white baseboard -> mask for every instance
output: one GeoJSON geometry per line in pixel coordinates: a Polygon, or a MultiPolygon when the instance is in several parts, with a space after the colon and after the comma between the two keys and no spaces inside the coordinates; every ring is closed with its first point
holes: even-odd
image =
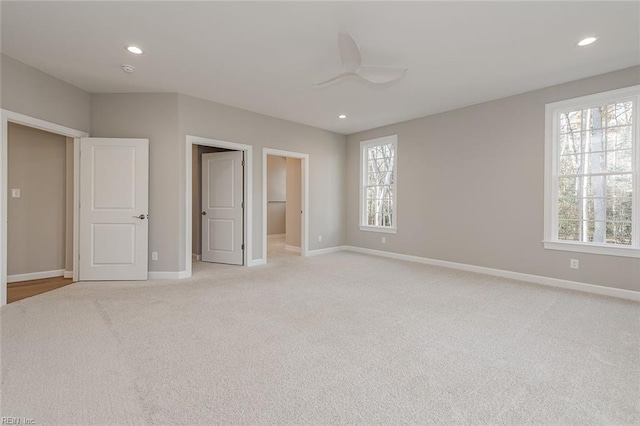
{"type": "Polygon", "coordinates": [[[200,255],[193,253],[192,254],[192,261],[201,261],[201,255],[200,255]]]}
{"type": "Polygon", "coordinates": [[[148,280],[166,280],[183,279],[187,277],[187,271],[168,271],[170,272],[162,271],[149,271],[148,276],[148,280]]]}
{"type": "MultiPolygon", "coordinates": [[[[187,271],[148,271],[148,280],[170,280],[183,279],[187,278],[187,271]]],[[[264,259],[256,259],[254,260],[250,260],[248,265],[249,267],[261,265],[266,263],[264,259]]]]}
{"type": "Polygon", "coordinates": [[[269,239],[278,239],[285,238],[286,236],[286,234],[282,233],[284,234],[270,234],[266,237],[269,239]]]}
{"type": "Polygon", "coordinates": [[[246,266],[250,267],[262,265],[266,264],[266,260],[264,259],[254,259],[248,261],[248,265],[246,266]]]}
{"type": "Polygon", "coordinates": [[[73,278],[73,271],[64,271],[64,278],[73,278]]]}
{"type": "Polygon", "coordinates": [[[307,256],[313,256],[326,254],[333,253],[346,250],[348,249],[348,246],[333,246],[335,247],[331,247],[322,249],[311,250],[307,251],[307,256]]]}
{"type": "Polygon", "coordinates": [[[568,289],[625,299],[640,301],[640,292],[614,288],[572,281],[503,270],[434,259],[383,251],[351,246],[344,246],[344,250],[360,253],[425,264],[472,272],[501,277],[543,285],[568,289]]]}
{"type": "Polygon", "coordinates": [[[296,246],[286,245],[285,246],[285,250],[288,251],[299,253],[301,252],[301,248],[296,246]]]}
{"type": "Polygon", "coordinates": [[[58,277],[63,277],[65,274],[65,269],[55,270],[38,272],[22,274],[11,275],[7,276],[7,283],[26,281],[33,280],[49,278],[58,277]]]}

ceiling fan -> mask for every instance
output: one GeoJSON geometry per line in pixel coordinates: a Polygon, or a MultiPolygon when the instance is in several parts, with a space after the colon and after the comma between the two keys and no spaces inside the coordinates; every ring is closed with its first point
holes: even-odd
{"type": "Polygon", "coordinates": [[[314,84],[315,89],[320,89],[349,78],[359,78],[364,80],[371,84],[378,85],[389,83],[399,79],[406,73],[407,69],[403,68],[378,66],[368,66],[362,65],[362,59],[359,47],[350,34],[342,32],[338,34],[338,43],[343,66],[343,72],[337,76],[321,83],[314,84]]]}

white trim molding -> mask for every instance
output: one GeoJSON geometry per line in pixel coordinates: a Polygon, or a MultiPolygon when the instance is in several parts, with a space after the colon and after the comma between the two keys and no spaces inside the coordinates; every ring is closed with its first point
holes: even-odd
{"type": "Polygon", "coordinates": [[[262,205],[263,209],[263,219],[262,217],[263,227],[262,233],[263,241],[263,261],[267,264],[267,242],[268,238],[267,231],[267,155],[300,159],[301,161],[302,185],[301,204],[302,208],[301,233],[301,256],[306,257],[309,251],[309,172],[309,155],[305,153],[301,153],[268,148],[263,148],[262,170],[263,176],[263,186],[262,191],[263,201],[262,205]]]}
{"type": "MultiPolygon", "coordinates": [[[[73,278],[77,281],[78,271],[78,252],[79,230],[78,226],[79,220],[78,210],[79,192],[79,150],[80,138],[90,136],[86,132],[74,129],[26,115],[0,108],[1,139],[0,150],[0,305],[6,305],[7,289],[7,226],[8,184],[8,123],[14,123],[68,137],[74,138],[74,196],[73,227],[74,231],[73,240],[73,278]]],[[[63,270],[59,276],[65,275],[63,270]]]]}
{"type": "Polygon", "coordinates": [[[397,232],[397,228],[393,227],[386,227],[368,226],[360,225],[359,228],[362,231],[370,232],[385,233],[396,234],[397,232]]]}
{"type": "Polygon", "coordinates": [[[74,138],[88,137],[90,135],[86,132],[74,129],[26,115],[8,110],[2,109],[3,116],[10,122],[45,131],[61,135],[74,138]]]}
{"type": "Polygon", "coordinates": [[[26,281],[58,277],[66,277],[66,272],[63,268],[59,270],[54,270],[37,272],[31,273],[19,274],[11,275],[7,276],[7,282],[9,283],[26,281]]]}
{"type": "Polygon", "coordinates": [[[245,205],[243,214],[244,224],[244,241],[245,249],[243,255],[243,264],[251,267],[253,248],[253,146],[251,145],[212,139],[196,136],[186,135],[186,155],[185,162],[186,166],[185,221],[185,269],[183,278],[188,278],[192,276],[192,180],[192,153],[193,145],[199,145],[222,148],[244,152],[244,201],[245,205]]]}
{"type": "Polygon", "coordinates": [[[148,280],[175,280],[189,278],[187,275],[187,271],[148,271],[148,280]]]}
{"type": "Polygon", "coordinates": [[[285,244],[285,250],[288,251],[297,253],[301,253],[301,247],[296,246],[288,245],[285,244]]]}
{"type": "Polygon", "coordinates": [[[601,244],[575,243],[568,241],[564,242],[552,241],[543,241],[544,248],[546,249],[566,251],[615,256],[625,257],[640,258],[640,249],[622,246],[606,246],[601,244]]]}
{"type": "MultiPolygon", "coordinates": [[[[73,271],[64,271],[64,278],[72,278],[72,279],[74,278],[73,271]]],[[[74,281],[76,281],[75,278],[74,281]]]]}
{"type": "Polygon", "coordinates": [[[248,265],[249,267],[253,267],[257,266],[264,265],[266,264],[266,260],[263,258],[261,259],[254,259],[250,261],[248,265]]]}
{"type": "Polygon", "coordinates": [[[192,261],[201,261],[201,255],[200,255],[193,253],[192,254],[192,261]]]}
{"type": "Polygon", "coordinates": [[[312,250],[307,253],[307,256],[314,256],[327,254],[334,253],[342,251],[349,250],[349,246],[333,246],[335,247],[331,247],[320,249],[312,250]]]}
{"type": "Polygon", "coordinates": [[[541,276],[485,267],[440,260],[396,253],[351,246],[345,246],[344,250],[365,254],[378,256],[436,266],[465,271],[478,273],[512,279],[542,285],[567,289],[630,300],[640,301],[640,292],[596,285],[541,276]]]}

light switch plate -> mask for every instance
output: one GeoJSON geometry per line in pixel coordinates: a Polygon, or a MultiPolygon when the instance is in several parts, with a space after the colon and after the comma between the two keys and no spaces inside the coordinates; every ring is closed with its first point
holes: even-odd
{"type": "Polygon", "coordinates": [[[11,190],[12,196],[12,198],[19,198],[21,197],[21,193],[20,189],[13,189],[11,190]]]}

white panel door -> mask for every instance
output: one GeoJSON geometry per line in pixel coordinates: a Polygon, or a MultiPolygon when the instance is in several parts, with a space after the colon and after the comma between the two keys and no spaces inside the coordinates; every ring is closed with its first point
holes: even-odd
{"type": "Polygon", "coordinates": [[[202,260],[209,262],[243,265],[243,152],[239,151],[202,154],[202,260]]]}
{"type": "Polygon", "coordinates": [[[80,152],[80,240],[79,278],[82,281],[93,280],[146,280],[148,276],[148,191],[149,145],[146,139],[82,138],[80,152]]]}

